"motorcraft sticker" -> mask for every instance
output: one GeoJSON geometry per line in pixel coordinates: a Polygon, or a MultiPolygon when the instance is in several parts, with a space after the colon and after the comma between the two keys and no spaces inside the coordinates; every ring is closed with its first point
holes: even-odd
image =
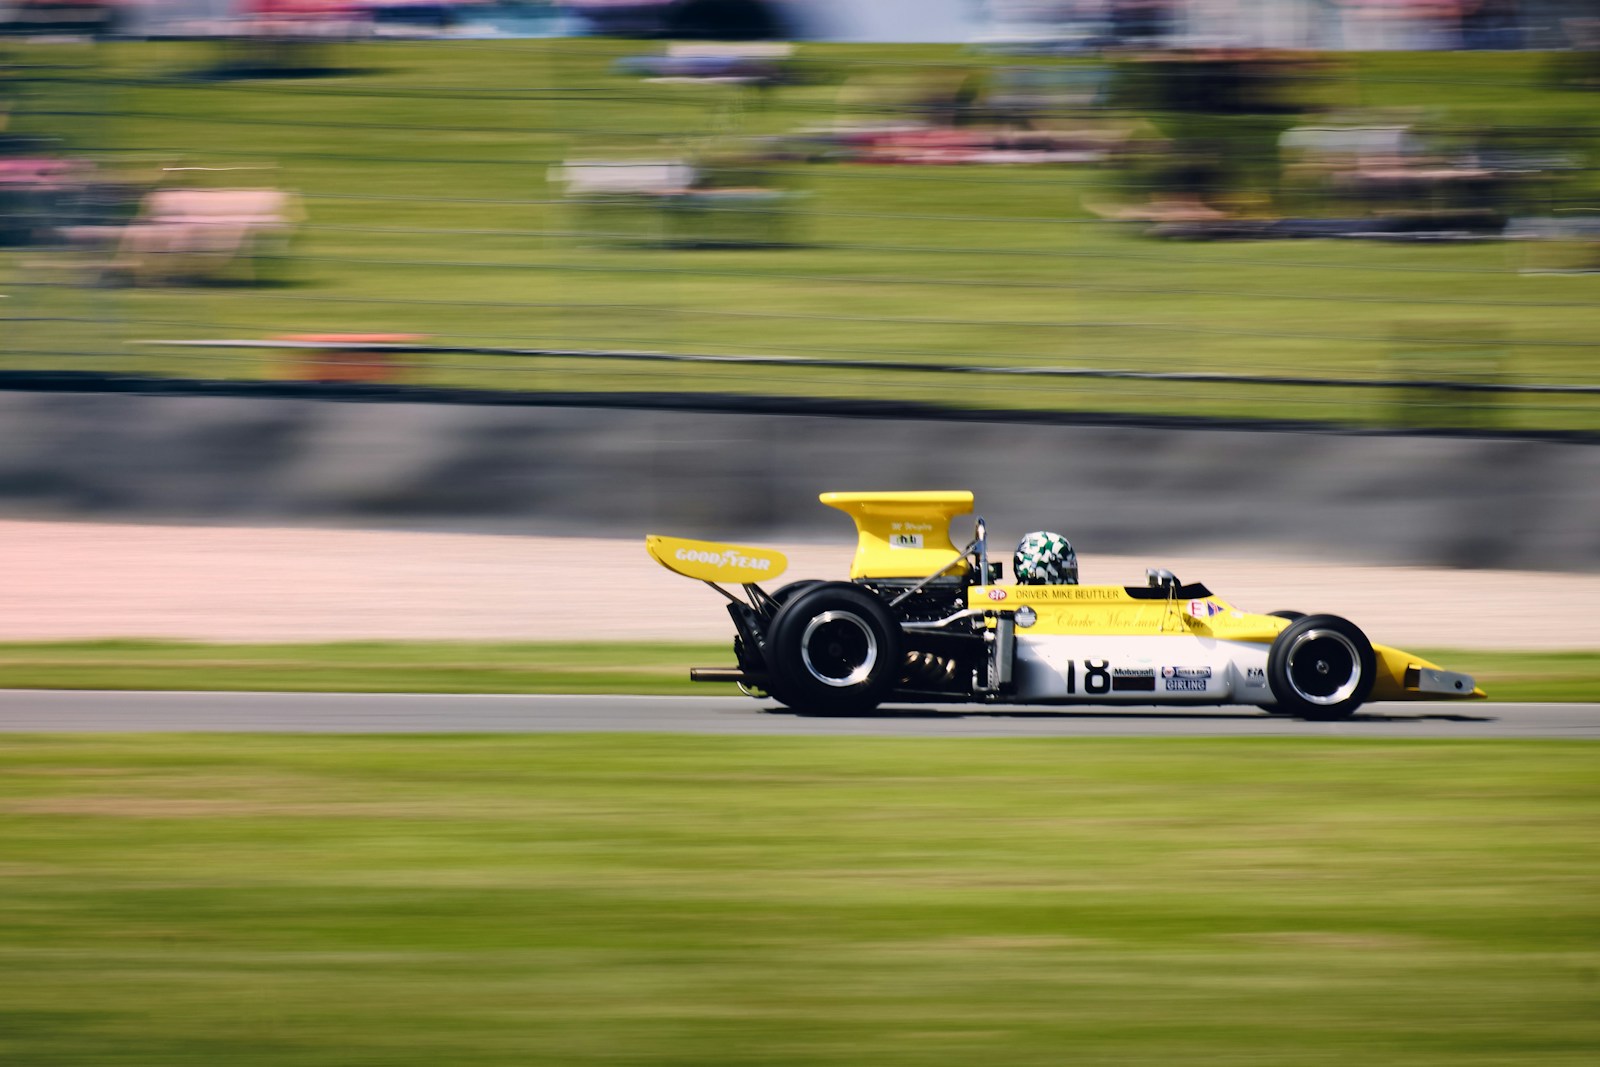
{"type": "Polygon", "coordinates": [[[1155,668],[1115,668],[1112,672],[1112,691],[1155,692],[1155,668]]]}

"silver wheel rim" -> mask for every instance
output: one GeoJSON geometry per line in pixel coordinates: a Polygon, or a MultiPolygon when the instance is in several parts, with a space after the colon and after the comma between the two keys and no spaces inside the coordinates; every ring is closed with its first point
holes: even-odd
{"type": "Polygon", "coordinates": [[[1356,691],[1362,680],[1361,657],[1353,642],[1343,634],[1330,629],[1314,629],[1300,635],[1295,641],[1286,658],[1285,674],[1291,687],[1300,699],[1317,706],[1336,705],[1350,698],[1356,691]],[[1342,682],[1333,684],[1341,670],[1345,676],[1342,682]]]}
{"type": "Polygon", "coordinates": [[[826,611],[809,620],[802,634],[800,645],[801,659],[807,671],[815,680],[830,687],[843,688],[858,684],[869,677],[878,659],[878,644],[870,626],[857,615],[846,611],[826,611]]]}

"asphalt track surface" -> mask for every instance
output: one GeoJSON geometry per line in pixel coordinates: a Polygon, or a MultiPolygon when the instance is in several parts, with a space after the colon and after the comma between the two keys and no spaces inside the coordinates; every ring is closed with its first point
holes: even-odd
{"type": "Polygon", "coordinates": [[[0,690],[0,732],[267,732],[381,734],[390,733],[551,733],[586,732],[820,736],[829,735],[933,737],[1214,737],[1281,736],[1403,738],[1531,738],[1600,740],[1600,704],[1416,703],[1370,705],[1345,722],[1313,723],[1270,716],[1250,708],[1171,709],[1152,707],[1027,709],[953,705],[888,707],[865,717],[812,717],[796,715],[771,701],[713,696],[509,695],[257,693],[0,690]]]}

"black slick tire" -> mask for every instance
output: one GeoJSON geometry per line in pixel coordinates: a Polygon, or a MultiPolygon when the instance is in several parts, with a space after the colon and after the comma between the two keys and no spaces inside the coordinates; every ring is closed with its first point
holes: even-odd
{"type": "MultiPolygon", "coordinates": [[[[803,579],[781,586],[769,595],[778,609],[789,600],[806,589],[822,583],[819,579],[803,579]]],[[[743,636],[734,636],[733,648],[737,664],[747,671],[758,671],[758,665],[763,662],[759,659],[752,662],[746,651],[743,636]]],[[[776,696],[777,680],[768,677],[764,686],[747,686],[743,688],[747,695],[764,696],[776,696]]]]}
{"type": "Polygon", "coordinates": [[[799,591],[780,608],[773,621],[768,642],[768,656],[774,675],[774,695],[782,702],[800,713],[823,715],[867,714],[890,695],[900,673],[903,643],[900,628],[881,599],[869,591],[845,582],[822,582],[799,591]]]}
{"type": "Polygon", "coordinates": [[[811,579],[802,579],[780,587],[771,594],[773,601],[780,607],[804,591],[817,585],[826,584],[823,580],[811,579]]]}
{"type": "Polygon", "coordinates": [[[1277,712],[1318,722],[1349,718],[1369,696],[1376,676],[1376,657],[1369,640],[1357,626],[1342,618],[1330,615],[1311,615],[1292,621],[1275,639],[1268,655],[1267,677],[1277,712]]]}
{"type": "MultiPolygon", "coordinates": [[[[1306,613],[1292,610],[1277,610],[1267,613],[1270,616],[1292,621],[1298,620],[1306,617],[1306,613]]],[[[1259,705],[1261,710],[1271,715],[1289,715],[1279,704],[1273,702],[1259,705]]]]}

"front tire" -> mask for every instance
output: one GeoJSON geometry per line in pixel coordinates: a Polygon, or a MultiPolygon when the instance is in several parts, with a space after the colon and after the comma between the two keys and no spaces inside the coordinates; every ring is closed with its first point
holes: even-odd
{"type": "MultiPolygon", "coordinates": [[[[1285,609],[1266,613],[1271,617],[1275,617],[1291,621],[1295,621],[1306,617],[1306,613],[1292,610],[1285,609]]],[[[1291,714],[1275,702],[1258,705],[1261,710],[1272,715],[1286,715],[1291,714]]]]}
{"type": "Polygon", "coordinates": [[[1349,718],[1370,694],[1375,679],[1376,658],[1369,640],[1357,626],[1342,618],[1330,615],[1314,615],[1297,619],[1277,635],[1268,656],[1267,676],[1277,712],[1315,721],[1327,721],[1349,718]]]}
{"type": "Polygon", "coordinates": [[[774,619],[768,643],[768,655],[774,675],[774,696],[801,713],[836,715],[863,714],[872,710],[891,693],[902,663],[901,629],[879,597],[850,583],[823,582],[801,591],[781,607],[774,619]]]}

